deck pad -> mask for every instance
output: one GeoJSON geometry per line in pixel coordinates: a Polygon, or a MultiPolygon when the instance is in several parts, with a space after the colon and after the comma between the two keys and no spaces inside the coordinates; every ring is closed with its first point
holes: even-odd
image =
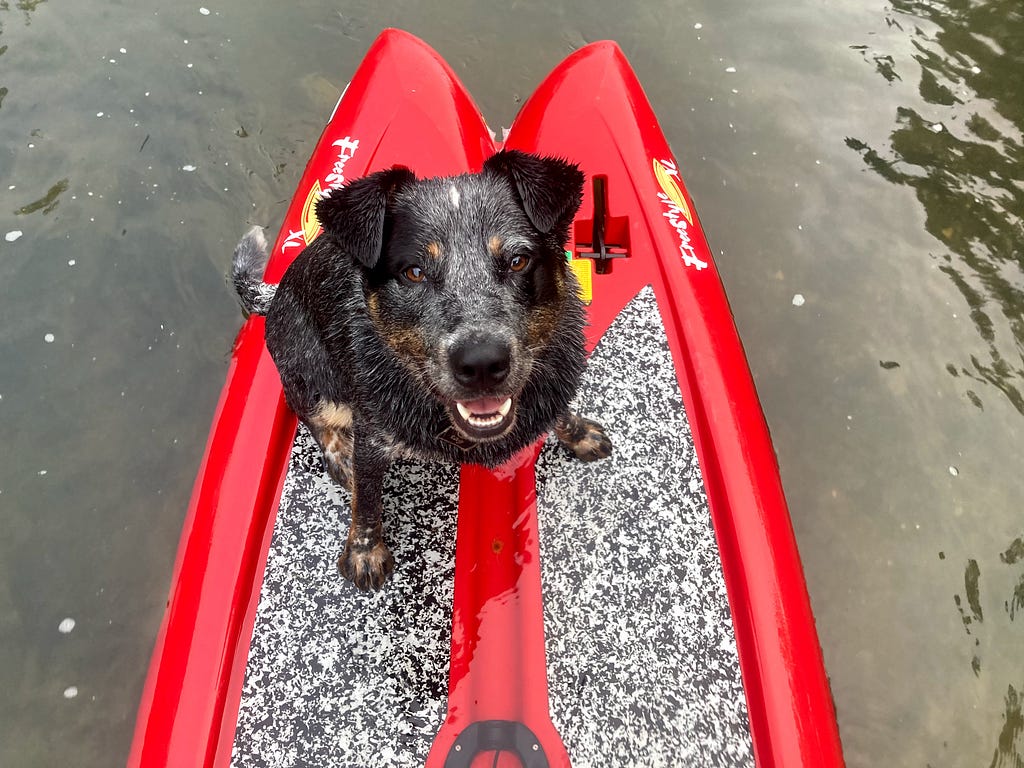
{"type": "Polygon", "coordinates": [[[386,477],[384,490],[386,538],[396,559],[396,570],[382,591],[361,593],[339,575],[336,564],[347,534],[350,494],[326,475],[318,447],[306,427],[300,426],[295,440],[270,547],[247,664],[231,765],[258,768],[293,766],[376,766],[421,768],[446,709],[459,469],[453,466],[396,462],[386,477]]]}
{"type": "MultiPolygon", "coordinates": [[[[579,411],[605,424],[616,443],[613,458],[590,465],[580,463],[550,439],[536,463],[551,714],[575,766],[746,766],[754,763],[730,611],[703,484],[654,291],[646,287],[618,316],[592,353],[579,396],[579,411]]],[[[336,574],[335,561],[344,544],[350,496],[325,475],[315,443],[302,428],[294,446],[266,566],[238,718],[232,761],[235,766],[422,766],[446,711],[458,473],[456,467],[400,462],[388,474],[385,487],[385,535],[396,557],[396,572],[378,594],[361,594],[336,574]]]]}
{"type": "Polygon", "coordinates": [[[548,441],[537,462],[538,505],[551,715],[576,768],[587,766],[753,766],[752,748],[731,615],[704,486],[654,291],[648,286],[618,316],[592,353],[578,399],[579,412],[606,425],[615,446],[610,459],[582,465],[554,442],[548,441]]]}

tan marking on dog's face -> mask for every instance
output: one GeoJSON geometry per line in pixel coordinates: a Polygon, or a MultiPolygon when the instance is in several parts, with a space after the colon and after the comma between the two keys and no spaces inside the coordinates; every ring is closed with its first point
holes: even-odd
{"type": "Polygon", "coordinates": [[[396,324],[383,315],[380,308],[378,293],[371,293],[367,298],[367,309],[372,323],[383,340],[410,368],[413,372],[417,372],[427,356],[427,347],[423,336],[417,329],[405,327],[396,324]]]}
{"type": "Polygon", "coordinates": [[[556,308],[548,306],[541,306],[533,309],[529,312],[527,323],[527,330],[530,346],[536,349],[546,346],[558,325],[560,314],[556,308]]]}
{"type": "Polygon", "coordinates": [[[376,319],[379,315],[379,295],[376,293],[370,293],[367,297],[367,308],[371,318],[376,319]]]}
{"type": "Polygon", "coordinates": [[[385,341],[403,360],[415,366],[426,359],[427,354],[425,342],[421,334],[417,330],[392,327],[382,334],[385,341]]]}
{"type": "Polygon", "coordinates": [[[488,244],[488,248],[491,254],[496,257],[499,255],[504,243],[502,238],[497,235],[489,237],[488,244]]]}
{"type": "Polygon", "coordinates": [[[558,325],[561,317],[561,308],[564,304],[567,287],[565,273],[566,268],[561,266],[553,271],[553,278],[555,298],[550,302],[545,302],[531,309],[528,314],[527,323],[527,330],[530,346],[536,349],[545,346],[558,325]]]}
{"type": "Polygon", "coordinates": [[[427,244],[425,251],[429,257],[436,260],[440,257],[441,253],[441,246],[439,242],[434,241],[427,244]]]}

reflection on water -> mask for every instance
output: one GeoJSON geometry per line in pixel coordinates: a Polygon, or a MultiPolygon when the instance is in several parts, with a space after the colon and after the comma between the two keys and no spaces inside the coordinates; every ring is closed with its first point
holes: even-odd
{"type": "MultiPolygon", "coordinates": [[[[1024,699],[1012,682],[1007,684],[1002,726],[998,733],[996,746],[990,768],[1019,768],[1024,765],[1024,715],[1022,711],[1024,699]]],[[[984,628],[982,573],[977,560],[969,559],[964,574],[964,597],[958,594],[953,596],[967,635],[971,639],[972,649],[971,667],[977,677],[982,667],[982,641],[980,636],[984,628]]],[[[1024,608],[1024,568],[1019,568],[1020,572],[1010,576],[1015,582],[1002,602],[1005,616],[989,617],[989,621],[1014,621],[1018,611],[1024,608]]],[[[1017,537],[998,558],[1003,565],[1014,566],[1024,565],[1024,539],[1017,537]]],[[[991,575],[990,582],[1005,582],[1005,572],[991,575]]],[[[1002,630],[991,630],[995,635],[1012,636],[1003,626],[1002,630]]]]}
{"type": "MultiPolygon", "coordinates": [[[[1016,612],[1024,608],[1024,573],[1022,573],[1016,584],[1012,595],[1005,603],[1006,608],[1012,622],[1016,617],[1016,612]]],[[[1005,564],[1013,565],[1024,559],[1024,539],[1017,538],[1005,552],[1000,555],[1000,560],[1005,564]]]]}
{"type": "Polygon", "coordinates": [[[60,195],[67,191],[69,184],[69,180],[64,178],[52,186],[43,197],[25,205],[15,211],[15,215],[22,215],[34,213],[38,211],[44,214],[49,214],[55,210],[59,202],[60,195]]]}
{"type": "MultiPolygon", "coordinates": [[[[1024,416],[1024,104],[1024,8],[1018,0],[994,0],[990,2],[893,0],[887,24],[906,33],[921,71],[917,88],[923,103],[897,107],[887,146],[872,145],[854,136],[846,137],[847,146],[860,154],[865,164],[886,181],[913,189],[925,215],[925,228],[940,244],[931,255],[965,300],[979,341],[975,349],[955,349],[961,357],[946,363],[947,373],[966,382],[962,393],[977,408],[984,409],[987,396],[1003,396],[1024,416]]],[[[1024,561],[1024,544],[1018,537],[984,572],[977,559],[968,559],[964,572],[964,593],[953,598],[971,644],[970,665],[976,678],[981,674],[987,652],[1000,659],[999,638],[1013,637],[1010,623],[1024,607],[1024,572],[1011,577],[996,570],[1024,561]],[[1007,591],[995,596],[1005,613],[984,616],[985,591],[1007,591]]],[[[1024,767],[1024,724],[1019,667],[1007,673],[997,660],[989,674],[1006,686],[1005,710],[990,768],[1024,767]]],[[[855,47],[888,83],[903,79],[892,56],[864,45],[855,47]]]]}
{"type": "MultiPolygon", "coordinates": [[[[875,148],[855,137],[846,138],[847,145],[862,155],[866,164],[888,181],[913,188],[926,213],[926,230],[945,246],[933,255],[942,262],[940,268],[963,294],[983,344],[976,353],[948,363],[949,374],[996,388],[1024,415],[1024,169],[1024,148],[1020,137],[1024,121],[1024,20],[1020,0],[920,2],[896,0],[891,4],[899,16],[887,20],[910,36],[921,71],[919,93],[926,103],[937,107],[924,116],[914,107],[898,107],[888,148],[875,148]]],[[[863,49],[888,82],[897,77],[891,56],[863,49]]],[[[967,389],[965,394],[979,409],[985,401],[976,389],[967,389]]]]}
{"type": "Polygon", "coordinates": [[[1022,697],[1012,685],[1008,687],[1005,700],[1006,704],[1003,727],[999,734],[998,743],[989,768],[1019,768],[1024,765],[1024,744],[1021,744],[1021,737],[1024,732],[1024,711],[1022,711],[1022,697]]]}

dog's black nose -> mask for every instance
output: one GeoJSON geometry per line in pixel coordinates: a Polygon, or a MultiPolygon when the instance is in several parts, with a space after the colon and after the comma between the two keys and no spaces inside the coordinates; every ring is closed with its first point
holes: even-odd
{"type": "Polygon", "coordinates": [[[460,342],[449,353],[449,363],[454,377],[458,383],[468,388],[483,389],[499,385],[508,375],[511,363],[511,351],[508,344],[493,340],[460,342]]]}

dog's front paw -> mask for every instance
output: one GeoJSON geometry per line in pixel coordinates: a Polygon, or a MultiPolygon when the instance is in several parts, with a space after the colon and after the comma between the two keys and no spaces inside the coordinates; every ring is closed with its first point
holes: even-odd
{"type": "Polygon", "coordinates": [[[383,541],[378,539],[369,542],[354,540],[350,537],[343,552],[338,561],[338,567],[341,574],[358,588],[364,591],[380,589],[394,569],[394,559],[389,549],[383,541]]]}
{"type": "Polygon", "coordinates": [[[567,419],[556,427],[556,434],[561,443],[574,453],[581,461],[590,462],[605,458],[612,454],[612,443],[600,424],[572,413],[567,419]]]}

